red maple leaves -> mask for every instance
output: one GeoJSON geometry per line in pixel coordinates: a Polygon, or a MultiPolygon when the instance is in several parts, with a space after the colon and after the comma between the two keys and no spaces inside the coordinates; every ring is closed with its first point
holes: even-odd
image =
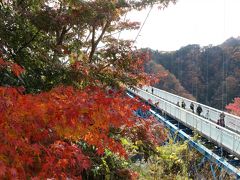
{"type": "Polygon", "coordinates": [[[52,177],[80,177],[83,170],[90,167],[90,161],[88,157],[83,154],[81,148],[74,143],[82,140],[95,147],[98,154],[103,154],[106,148],[121,155],[125,155],[125,151],[121,144],[112,137],[108,136],[112,128],[116,129],[130,127],[133,123],[134,116],[132,112],[137,106],[137,102],[128,98],[124,98],[122,94],[114,92],[106,93],[102,90],[98,88],[88,88],[83,91],[74,89],[71,87],[58,87],[49,92],[46,92],[34,95],[29,94],[23,95],[13,88],[6,88],[0,87],[0,177],[16,177],[20,178],[33,177],[51,178],[52,177]]]}
{"type": "MultiPolygon", "coordinates": [[[[22,87],[15,88],[5,87],[0,87],[0,178],[12,179],[10,178],[26,179],[30,178],[34,179],[57,178],[65,179],[69,178],[76,179],[80,179],[83,172],[91,167],[90,157],[84,154],[78,142],[84,142],[95,148],[97,157],[103,155],[106,149],[125,157],[127,156],[125,150],[118,139],[113,135],[124,133],[124,136],[129,135],[133,138],[145,139],[148,144],[151,141],[155,142],[153,127],[148,121],[140,121],[132,112],[140,107],[145,111],[150,107],[146,107],[137,101],[126,97],[122,91],[110,90],[105,91],[97,87],[89,87],[82,90],[78,90],[71,87],[65,87],[61,86],[54,89],[48,92],[43,92],[39,94],[23,94],[24,88],[22,87]]],[[[0,59],[0,68],[10,68],[13,74],[18,76],[24,71],[22,67],[16,64],[0,59]]],[[[73,67],[77,70],[83,68],[82,64],[75,63],[73,67]]],[[[89,73],[87,68],[84,76],[89,73]]],[[[139,63],[135,68],[140,67],[139,63]]],[[[164,134],[159,131],[161,135],[164,134]]]]}
{"type": "Polygon", "coordinates": [[[229,105],[226,106],[226,109],[231,112],[231,113],[235,115],[240,116],[240,98],[238,97],[236,98],[234,98],[234,102],[229,104],[229,105]]]}
{"type": "Polygon", "coordinates": [[[24,72],[24,69],[19,65],[15,63],[9,62],[7,62],[0,58],[0,69],[1,69],[5,68],[10,67],[11,70],[14,75],[18,77],[20,74],[24,72]]]}

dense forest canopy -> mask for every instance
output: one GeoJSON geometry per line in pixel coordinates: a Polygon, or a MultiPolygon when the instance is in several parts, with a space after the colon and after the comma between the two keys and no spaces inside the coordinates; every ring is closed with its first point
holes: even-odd
{"type": "MultiPolygon", "coordinates": [[[[223,110],[225,106],[231,102],[232,102],[235,97],[239,97],[240,87],[239,85],[240,81],[240,57],[239,55],[240,39],[236,38],[230,38],[222,44],[218,46],[214,46],[210,45],[205,47],[201,47],[198,45],[190,45],[183,47],[176,51],[168,52],[164,52],[156,51],[148,49],[151,55],[151,59],[158,65],[160,64],[179,80],[182,87],[190,94],[196,98],[200,102],[223,110]]],[[[171,92],[172,88],[170,87],[166,88],[166,87],[158,83],[157,87],[162,88],[171,92]]],[[[186,95],[176,92],[180,95],[187,96],[186,95]]]]}

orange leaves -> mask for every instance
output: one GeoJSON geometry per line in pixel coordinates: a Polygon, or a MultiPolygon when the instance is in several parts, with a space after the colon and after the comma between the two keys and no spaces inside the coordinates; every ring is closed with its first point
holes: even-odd
{"type": "Polygon", "coordinates": [[[9,62],[7,62],[0,58],[0,69],[4,69],[8,67],[10,67],[11,70],[14,75],[18,77],[20,74],[24,72],[24,69],[22,67],[15,63],[9,62]]]}
{"type": "Polygon", "coordinates": [[[233,103],[230,103],[230,104],[226,106],[226,109],[231,112],[231,113],[235,115],[240,116],[240,98],[238,97],[236,98],[235,98],[233,103]]]}
{"type": "Polygon", "coordinates": [[[20,73],[21,75],[24,71],[24,69],[20,66],[14,63],[12,64],[11,65],[11,69],[14,75],[18,77],[19,75],[20,77],[20,73]]]}
{"type": "Polygon", "coordinates": [[[25,95],[20,94],[16,89],[0,87],[0,175],[9,178],[15,176],[21,179],[28,177],[40,177],[44,178],[61,177],[79,177],[82,171],[90,167],[90,161],[82,152],[80,148],[74,144],[74,142],[83,141],[95,147],[98,154],[103,154],[106,148],[121,155],[125,155],[125,151],[120,142],[116,141],[111,134],[113,129],[119,129],[131,127],[134,122],[133,110],[137,108],[138,104],[137,102],[126,97],[121,93],[113,91],[107,93],[99,88],[93,87],[82,90],[76,90],[71,87],[59,87],[47,92],[34,95],[29,94],[25,95]]]}
{"type": "Polygon", "coordinates": [[[0,58],[0,67],[4,67],[6,64],[6,62],[4,60],[0,58]]]}
{"type": "Polygon", "coordinates": [[[81,150],[75,145],[71,145],[68,143],[61,141],[57,141],[51,145],[47,151],[47,156],[42,160],[43,162],[42,171],[40,172],[40,176],[43,177],[59,177],[59,175],[55,173],[57,172],[66,178],[74,177],[74,174],[76,178],[76,176],[85,169],[88,169],[90,166],[90,162],[89,158],[84,155],[83,154],[81,150]]]}

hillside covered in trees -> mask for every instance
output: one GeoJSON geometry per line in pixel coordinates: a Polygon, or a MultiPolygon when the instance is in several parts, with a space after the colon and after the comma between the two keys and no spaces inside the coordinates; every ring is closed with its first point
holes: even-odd
{"type": "Polygon", "coordinates": [[[222,109],[228,104],[233,101],[234,98],[240,96],[240,85],[239,87],[240,79],[240,38],[230,38],[220,45],[216,46],[211,45],[204,47],[194,44],[183,47],[176,51],[168,52],[161,52],[148,49],[152,61],[150,66],[147,70],[160,67],[170,72],[167,78],[163,78],[160,83],[156,84],[155,86],[183,96],[193,96],[200,102],[217,108],[222,109]],[[183,90],[173,92],[175,91],[172,89],[181,89],[183,90]],[[170,76],[174,78],[169,79],[170,76]]]}

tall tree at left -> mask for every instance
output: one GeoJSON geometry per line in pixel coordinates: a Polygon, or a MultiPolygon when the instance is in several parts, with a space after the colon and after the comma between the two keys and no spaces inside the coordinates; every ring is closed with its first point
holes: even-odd
{"type": "Polygon", "coordinates": [[[117,35],[120,31],[135,29],[139,28],[140,23],[123,18],[127,13],[134,9],[140,10],[155,4],[161,7],[165,7],[171,2],[175,2],[175,0],[147,0],[135,1],[115,0],[109,1],[105,0],[89,1],[67,0],[5,0],[0,2],[0,56],[7,61],[12,61],[25,68],[25,74],[20,78],[13,80],[6,71],[1,77],[0,82],[2,84],[22,85],[26,88],[27,92],[38,92],[42,90],[48,90],[59,84],[66,84],[81,87],[90,84],[98,84],[116,86],[120,84],[135,85],[145,78],[142,70],[143,60],[147,58],[133,48],[133,41],[119,39],[117,35]]]}
{"type": "MultiPolygon", "coordinates": [[[[106,178],[105,172],[99,167],[107,167],[104,158],[106,152],[110,152],[120,158],[127,158],[127,154],[121,142],[121,138],[126,136],[134,143],[138,141],[146,142],[148,149],[154,151],[155,145],[162,143],[166,135],[161,127],[157,129],[152,119],[142,121],[141,119],[132,113],[139,108],[148,109],[136,100],[132,100],[126,97],[122,90],[123,84],[130,86],[146,83],[148,79],[143,70],[144,60],[148,59],[146,54],[134,49],[132,41],[119,39],[115,33],[128,29],[135,29],[139,28],[139,23],[123,19],[126,13],[134,9],[140,10],[154,4],[164,7],[175,0],[150,0],[134,1],[114,0],[110,1],[104,0],[83,1],[75,0],[2,0],[0,4],[0,178],[11,179],[45,179],[49,178],[62,179],[79,179],[90,176],[100,168],[100,174],[106,178]],[[91,172],[91,164],[95,165],[95,170],[91,172]]],[[[120,172],[125,172],[122,166],[115,164],[111,168],[115,176],[120,172]]]]}

